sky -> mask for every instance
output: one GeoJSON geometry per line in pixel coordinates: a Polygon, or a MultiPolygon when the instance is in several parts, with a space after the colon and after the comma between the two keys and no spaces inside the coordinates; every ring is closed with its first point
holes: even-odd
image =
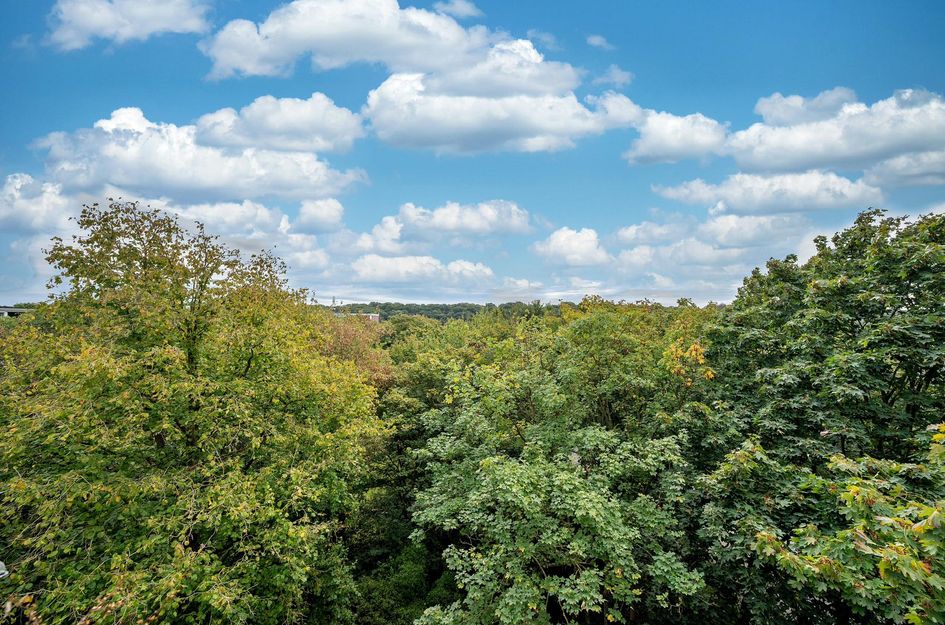
{"type": "Polygon", "coordinates": [[[445,0],[398,4],[397,0],[0,0],[0,304],[42,300],[51,274],[42,254],[52,236],[71,236],[81,205],[119,197],[179,214],[184,225],[197,220],[247,254],[268,248],[287,261],[291,285],[310,289],[319,300],[440,302],[573,301],[591,293],[615,300],[730,302],[746,274],[772,257],[810,257],[813,237],[842,229],[869,206],[908,216],[945,210],[945,3],[868,1],[692,2],[445,0]]]}

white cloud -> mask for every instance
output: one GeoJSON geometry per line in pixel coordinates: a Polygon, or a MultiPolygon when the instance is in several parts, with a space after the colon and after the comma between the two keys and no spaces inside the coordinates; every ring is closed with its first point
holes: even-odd
{"type": "MultiPolygon", "coordinates": [[[[285,255],[285,259],[291,270],[300,271],[322,270],[328,268],[331,259],[325,250],[317,248],[310,248],[308,249],[301,249],[291,250],[287,253],[281,252],[285,255]]],[[[280,253],[278,249],[275,252],[280,253]]]]}
{"type": "Polygon", "coordinates": [[[738,261],[743,256],[743,250],[739,248],[725,248],[693,237],[682,240],[663,248],[668,260],[677,265],[724,265],[738,261]]]}
{"type": "Polygon", "coordinates": [[[612,85],[618,88],[623,87],[630,84],[634,77],[633,73],[624,70],[615,64],[611,64],[603,74],[595,78],[592,83],[596,85],[612,85]]]}
{"type": "Polygon", "coordinates": [[[940,95],[920,90],[903,90],[870,106],[856,101],[855,92],[838,86],[811,98],[777,93],[759,100],[755,109],[766,120],[731,134],[727,125],[698,113],[682,116],[645,109],[634,125],[641,134],[624,156],[630,162],[671,162],[715,154],[733,157],[738,165],[746,169],[781,173],[829,168],[868,169],[865,180],[868,184],[898,186],[942,184],[941,146],[945,144],[945,102],[940,95]]]}
{"type": "Polygon", "coordinates": [[[812,98],[806,98],[799,95],[793,95],[785,96],[778,92],[766,97],[760,98],[755,107],[755,112],[763,117],[765,123],[771,126],[789,126],[832,118],[847,104],[852,104],[857,101],[855,92],[845,87],[837,87],[823,92],[812,98]]]}
{"type": "Polygon", "coordinates": [[[63,196],[61,186],[53,183],[39,181],[24,173],[17,173],[7,176],[0,192],[0,227],[5,232],[46,232],[66,227],[68,216],[78,209],[67,197],[63,196]]]}
{"type": "MultiPolygon", "coordinates": [[[[731,298],[742,278],[754,264],[763,260],[758,253],[745,248],[726,247],[694,237],[688,237],[665,245],[657,246],[643,245],[621,251],[617,257],[616,267],[629,281],[629,289],[640,297],[654,298],[658,301],[672,301],[679,297],[690,297],[700,301],[724,301],[731,298]]],[[[766,248],[765,253],[772,249],[766,248]]]]}
{"type": "MultiPolygon", "coordinates": [[[[319,245],[315,235],[297,231],[296,225],[282,210],[249,200],[238,202],[179,203],[165,198],[140,198],[140,204],[178,215],[188,222],[199,222],[205,225],[208,232],[220,236],[229,244],[248,254],[270,249],[289,263],[291,273],[296,277],[309,275],[310,270],[326,268],[328,264],[328,255],[319,245]]],[[[120,189],[107,188],[102,191],[112,197],[129,197],[128,193],[120,189]]]]}
{"type": "Polygon", "coordinates": [[[202,33],[209,28],[204,16],[209,6],[202,0],[107,0],[57,0],[50,14],[52,30],[48,38],[52,44],[63,50],[76,50],[87,46],[96,38],[107,39],[122,43],[133,40],[144,40],[154,35],[164,33],[202,33]]]}
{"type": "Polygon", "coordinates": [[[449,263],[446,266],[447,275],[450,279],[457,280],[477,281],[487,279],[493,276],[492,270],[486,264],[464,260],[457,260],[449,263]]]}
{"type": "Polygon", "coordinates": [[[278,99],[269,95],[258,98],[238,112],[232,108],[226,108],[201,116],[197,122],[197,141],[205,145],[257,148],[296,151],[344,151],[349,149],[355,140],[365,135],[360,117],[346,108],[336,106],[332,100],[323,94],[315,92],[308,99],[286,98],[278,99]]]}
{"type": "Polygon", "coordinates": [[[770,246],[792,236],[799,234],[802,229],[808,226],[807,220],[798,215],[715,215],[699,226],[697,232],[702,239],[727,247],[735,247],[770,246]]]}
{"type": "Polygon", "coordinates": [[[423,74],[395,74],[370,93],[364,113],[371,121],[374,130],[382,140],[403,147],[428,148],[447,153],[471,153],[499,150],[532,152],[549,151],[572,147],[576,139],[588,135],[599,134],[611,128],[627,126],[640,115],[640,109],[625,96],[609,93],[590,101],[593,110],[582,105],[572,93],[560,96],[546,95],[535,96],[519,95],[492,98],[473,96],[453,96],[428,93],[423,74]]]}
{"type": "Polygon", "coordinates": [[[609,43],[607,39],[603,35],[593,34],[587,37],[586,40],[587,44],[593,47],[606,50],[614,50],[616,47],[609,43]]]}
{"type": "Polygon", "coordinates": [[[458,260],[445,264],[438,259],[431,256],[406,256],[386,257],[373,254],[361,256],[351,264],[356,280],[367,282],[396,283],[429,281],[448,282],[474,282],[490,279],[493,275],[492,269],[483,264],[464,260],[458,260]]]}
{"type": "Polygon", "coordinates": [[[447,14],[460,19],[465,18],[478,17],[483,15],[482,11],[470,0],[448,0],[435,2],[433,6],[436,11],[447,14]]]}
{"type": "MultiPolygon", "coordinates": [[[[470,15],[474,6],[461,1],[438,3],[437,12],[414,8],[401,8],[396,0],[296,0],[276,9],[260,24],[234,19],[201,45],[214,62],[212,76],[287,74],[298,57],[310,55],[316,68],[329,69],[357,62],[381,63],[394,73],[370,94],[362,112],[378,137],[397,146],[433,149],[440,153],[474,153],[500,150],[534,152],[571,148],[579,138],[630,125],[640,117],[640,108],[624,97],[609,93],[580,102],[573,93],[581,81],[581,70],[566,63],[545,60],[529,39],[511,39],[507,34],[480,27],[464,28],[446,13],[470,15]]],[[[597,84],[627,85],[630,74],[613,65],[597,84]]],[[[227,141],[236,112],[221,112],[219,142],[227,141]]],[[[543,33],[530,30],[530,36],[549,42],[543,33]]],[[[286,136],[308,136],[287,132],[286,136]]]]}
{"type": "Polygon", "coordinates": [[[523,293],[532,293],[539,289],[544,285],[540,282],[522,278],[505,277],[503,281],[503,287],[508,291],[523,293]]]}
{"type": "Polygon", "coordinates": [[[326,198],[318,200],[305,200],[300,205],[298,217],[292,225],[294,229],[304,232],[315,231],[330,231],[341,227],[344,213],[343,205],[336,198],[326,198]]]}
{"type": "Polygon", "coordinates": [[[680,221],[674,221],[666,223],[658,223],[650,221],[645,221],[638,224],[634,224],[620,229],[617,233],[617,238],[621,243],[630,244],[654,243],[682,237],[690,230],[690,224],[680,221]]]}
{"type": "Polygon", "coordinates": [[[650,272],[646,274],[650,279],[655,287],[658,289],[670,289],[676,286],[676,282],[672,278],[654,272],[650,272]]]}
{"type": "Polygon", "coordinates": [[[651,268],[655,261],[656,247],[649,245],[640,245],[621,251],[618,256],[619,265],[626,270],[639,270],[651,268]]]}
{"type": "Polygon", "coordinates": [[[66,189],[96,190],[108,184],[128,189],[139,195],[166,196],[185,201],[197,199],[234,200],[252,199],[269,196],[295,199],[331,196],[366,177],[360,170],[337,171],[311,153],[276,151],[252,148],[228,150],[200,145],[196,139],[196,127],[150,122],[138,108],[124,108],[114,111],[109,119],[100,120],[91,128],[68,133],[53,133],[36,143],[47,150],[46,165],[48,177],[66,189]]]}
{"type": "Polygon", "coordinates": [[[505,234],[522,234],[530,231],[529,213],[512,202],[501,200],[492,200],[473,205],[464,205],[454,202],[449,202],[434,209],[427,209],[411,203],[403,204],[396,215],[385,216],[368,232],[355,235],[349,231],[341,233],[335,240],[340,252],[346,248],[364,252],[377,252],[389,254],[402,254],[408,250],[426,247],[443,234],[457,235],[451,244],[464,244],[470,241],[462,237],[505,234]]]}
{"type": "Polygon", "coordinates": [[[665,197],[687,203],[713,205],[715,212],[753,213],[803,211],[850,207],[865,208],[882,200],[883,196],[880,189],[869,185],[862,180],[853,181],[830,172],[814,170],[802,173],[765,176],[752,174],[739,173],[728,177],[720,184],[710,184],[701,179],[692,180],[674,187],[654,186],[654,191],[665,197]]]}
{"type": "Polygon", "coordinates": [[[406,245],[401,239],[403,225],[395,216],[385,216],[378,224],[374,226],[371,232],[360,234],[355,243],[355,248],[360,251],[374,251],[393,254],[398,254],[406,251],[406,245]]]}
{"type": "Polygon", "coordinates": [[[269,208],[262,204],[248,200],[241,202],[228,202],[179,205],[171,203],[151,202],[152,206],[162,208],[176,213],[188,219],[204,223],[211,232],[225,236],[235,236],[246,240],[256,238],[268,238],[273,233],[278,231],[283,221],[283,212],[269,208]]]}
{"type": "MultiPolygon", "coordinates": [[[[743,167],[766,170],[803,170],[822,167],[863,166],[906,153],[939,150],[945,143],[945,102],[940,95],[925,91],[908,89],[897,92],[891,97],[868,106],[862,103],[845,103],[832,117],[785,126],[776,126],[759,123],[730,136],[725,150],[743,167]]],[[[775,116],[779,122],[796,118],[782,112],[775,116]]]]}
{"type": "Polygon", "coordinates": [[[682,219],[674,215],[666,222],[645,221],[622,228],[617,233],[617,241],[633,246],[624,258],[636,258],[636,264],[645,264],[653,261],[660,244],[671,246],[681,241],[696,239],[715,248],[746,248],[762,246],[771,247],[775,243],[799,234],[811,224],[799,213],[779,215],[714,215],[702,222],[691,219],[682,219]]]}
{"type": "Polygon", "coordinates": [[[907,186],[940,185],[945,184],[945,151],[929,151],[924,152],[904,154],[878,163],[866,170],[865,180],[871,184],[883,186],[907,186]]]}
{"type": "Polygon", "coordinates": [[[703,267],[708,274],[736,263],[742,258],[745,250],[738,248],[726,248],[706,242],[694,237],[690,237],[662,246],[643,245],[621,251],[617,256],[618,265],[623,272],[650,274],[656,272],[665,280],[672,279],[668,276],[686,276],[693,266],[703,267]]]}
{"type": "Polygon", "coordinates": [[[425,232],[483,234],[516,233],[527,233],[530,229],[528,212],[512,202],[501,200],[492,200],[474,205],[464,205],[454,202],[448,202],[442,206],[431,210],[408,203],[401,206],[398,217],[399,221],[414,230],[425,232]]]}
{"type": "Polygon", "coordinates": [[[631,149],[623,155],[630,162],[675,162],[686,158],[701,157],[720,150],[725,143],[727,126],[699,113],[681,116],[665,112],[648,111],[639,127],[640,137],[632,144],[631,149]]]}
{"type": "MultiPolygon", "coordinates": [[[[184,219],[204,223],[208,232],[219,235],[228,244],[250,254],[265,250],[270,250],[287,262],[289,279],[302,286],[309,286],[313,279],[320,279],[331,264],[330,255],[320,244],[316,236],[299,227],[299,220],[292,221],[283,211],[254,201],[181,204],[162,199],[142,200],[142,203],[178,215],[184,219]]],[[[305,206],[313,203],[305,202],[299,212],[300,218],[305,215],[305,206]]],[[[335,200],[326,200],[323,204],[331,204],[335,200]]],[[[113,194],[122,195],[116,189],[113,194]]]]}
{"type": "Polygon", "coordinates": [[[436,72],[424,77],[424,88],[429,93],[455,96],[466,95],[495,97],[507,95],[538,95],[567,93],[580,84],[580,73],[569,64],[547,61],[535,48],[533,43],[525,38],[497,43],[491,47],[481,60],[453,71],[436,72]]]}
{"type": "Polygon", "coordinates": [[[201,48],[213,61],[212,77],[222,78],[234,75],[281,75],[290,72],[298,56],[310,55],[314,66],[323,69],[335,68],[357,62],[381,63],[395,71],[427,71],[463,65],[498,38],[483,27],[463,28],[449,15],[411,7],[401,9],[396,0],[294,0],[272,11],[260,24],[243,19],[233,20],[201,44],[201,48]]]}
{"type": "Polygon", "coordinates": [[[576,276],[572,276],[568,278],[568,284],[573,288],[595,291],[604,286],[602,281],[598,280],[592,280],[583,278],[576,276]]]}
{"type": "Polygon", "coordinates": [[[588,266],[604,264],[611,260],[610,256],[601,245],[597,233],[594,229],[584,228],[577,230],[567,227],[563,227],[550,234],[547,239],[534,243],[532,248],[535,252],[556,264],[561,264],[571,266],[588,266]]]}

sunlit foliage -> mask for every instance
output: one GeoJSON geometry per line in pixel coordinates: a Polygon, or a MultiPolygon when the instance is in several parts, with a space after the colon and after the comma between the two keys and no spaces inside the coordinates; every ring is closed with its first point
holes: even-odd
{"type": "Polygon", "coordinates": [[[7,618],[59,623],[355,623],[369,625],[607,624],[945,624],[945,217],[893,218],[868,210],[848,230],[815,241],[817,253],[805,263],[788,256],[750,274],[731,305],[584,300],[577,304],[385,306],[381,324],[320,305],[286,285],[281,262],[265,253],[245,259],[196,227],[189,230],[160,213],[120,203],[84,210],[74,242],[55,241],[48,253],[59,295],[0,329],[0,498],[0,555],[12,571],[0,589],[10,599],[7,618]]]}

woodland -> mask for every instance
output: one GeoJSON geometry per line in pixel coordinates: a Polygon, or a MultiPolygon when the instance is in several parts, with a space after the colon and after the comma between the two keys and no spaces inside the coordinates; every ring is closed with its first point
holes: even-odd
{"type": "Polygon", "coordinates": [[[576,303],[434,308],[436,319],[409,305],[391,305],[381,324],[314,304],[313,293],[289,288],[283,262],[267,252],[247,257],[197,226],[128,201],[83,207],[75,239],[51,241],[46,258],[55,273],[48,301],[0,326],[0,557],[10,574],[0,581],[0,622],[63,624],[346,624],[371,625],[668,624],[945,624],[945,214],[904,218],[869,209],[831,238],[819,237],[811,259],[776,258],[749,274],[730,304],[614,302],[592,297],[576,303]]]}

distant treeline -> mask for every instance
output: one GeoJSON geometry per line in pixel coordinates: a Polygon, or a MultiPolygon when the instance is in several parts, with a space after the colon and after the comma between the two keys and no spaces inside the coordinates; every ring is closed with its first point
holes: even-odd
{"type": "MultiPolygon", "coordinates": [[[[557,304],[543,303],[539,300],[528,302],[510,302],[498,304],[490,303],[484,304],[466,303],[444,304],[425,304],[390,302],[377,302],[352,304],[330,307],[336,311],[356,314],[361,313],[373,313],[380,314],[382,320],[388,320],[397,315],[407,315],[422,316],[439,321],[460,320],[470,320],[478,314],[484,312],[498,311],[507,319],[550,315],[560,317],[562,308],[577,308],[580,304],[563,300],[557,304]]],[[[685,298],[678,300],[677,305],[694,305],[691,300],[685,298]]],[[[635,303],[645,305],[649,304],[660,306],[645,300],[635,303]]]]}
{"type": "Polygon", "coordinates": [[[526,316],[530,314],[560,314],[560,304],[544,304],[537,300],[528,303],[522,302],[514,302],[498,304],[489,303],[485,304],[466,303],[444,304],[425,304],[390,302],[374,302],[363,304],[350,304],[334,307],[335,310],[352,313],[379,313],[383,321],[400,314],[423,316],[439,321],[456,320],[469,320],[482,311],[499,310],[511,317],[526,316]]]}

